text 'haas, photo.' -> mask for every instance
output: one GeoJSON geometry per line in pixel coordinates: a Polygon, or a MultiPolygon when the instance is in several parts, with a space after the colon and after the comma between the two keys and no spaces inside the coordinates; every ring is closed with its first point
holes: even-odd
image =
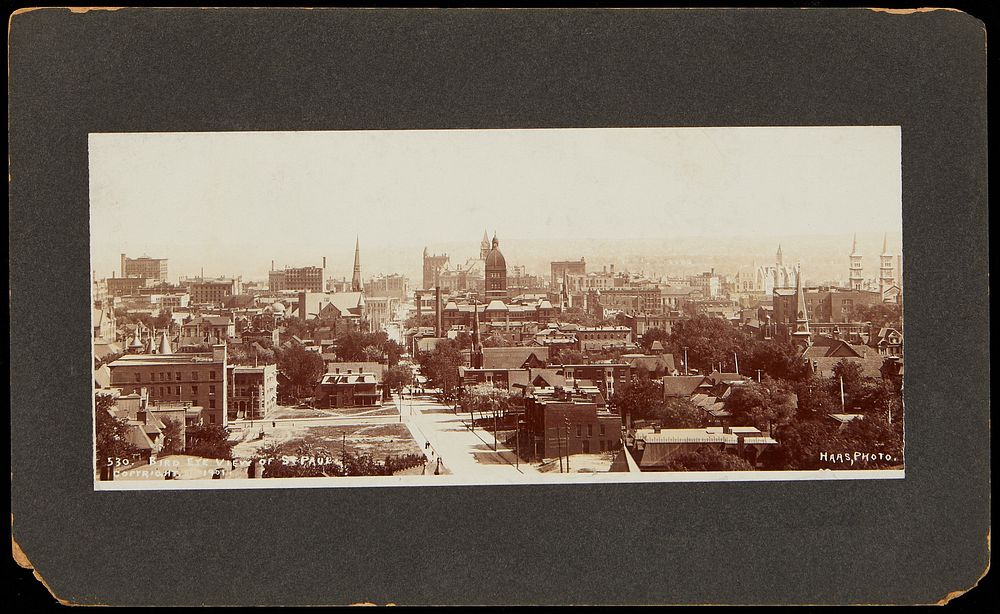
{"type": "Polygon", "coordinates": [[[90,133],[89,138],[95,489],[111,490],[902,478],[904,461],[901,139],[899,126],[842,126],[245,132],[90,133]]]}

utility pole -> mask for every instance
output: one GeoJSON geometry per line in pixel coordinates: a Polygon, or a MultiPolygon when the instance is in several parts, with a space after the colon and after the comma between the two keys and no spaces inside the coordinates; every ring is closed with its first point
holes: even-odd
{"type": "Polygon", "coordinates": [[[762,370],[761,369],[757,369],[758,383],[761,383],[762,380],[761,377],[762,370]]]}
{"type": "Polygon", "coordinates": [[[515,465],[516,469],[519,469],[520,445],[519,444],[520,437],[519,435],[520,429],[520,418],[516,418],[516,450],[515,465]]]}
{"type": "Polygon", "coordinates": [[[560,430],[558,426],[555,427],[557,439],[557,447],[560,466],[560,473],[563,473],[563,464],[562,451],[560,430]]]}
{"type": "Polygon", "coordinates": [[[570,446],[569,442],[570,438],[570,429],[569,418],[567,417],[565,418],[566,440],[566,472],[569,473],[570,471],[570,446]]]}

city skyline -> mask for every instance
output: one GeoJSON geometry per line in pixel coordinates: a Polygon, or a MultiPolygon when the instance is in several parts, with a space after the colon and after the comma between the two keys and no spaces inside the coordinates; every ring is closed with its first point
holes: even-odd
{"type": "MultiPolygon", "coordinates": [[[[361,237],[364,276],[396,272],[413,277],[423,246],[462,259],[473,254],[482,231],[496,232],[513,262],[533,268],[543,261],[588,255],[566,254],[566,244],[623,241],[622,255],[629,245],[654,245],[658,253],[674,253],[709,237],[740,245],[731,236],[740,233],[749,245],[765,239],[791,247],[803,236],[827,235],[846,244],[857,231],[865,255],[877,256],[883,232],[900,252],[901,207],[898,127],[829,128],[658,128],[530,130],[91,134],[92,267],[98,277],[112,276],[121,253],[170,258],[170,277],[229,274],[264,280],[270,266],[316,266],[326,255],[331,277],[350,275],[355,238],[361,237]],[[449,236],[440,236],[443,218],[449,236]],[[469,254],[458,251],[467,240],[469,254]]],[[[748,254],[761,259],[774,251],[760,246],[748,254]]],[[[803,261],[832,258],[828,254],[800,254],[803,261]]]]}

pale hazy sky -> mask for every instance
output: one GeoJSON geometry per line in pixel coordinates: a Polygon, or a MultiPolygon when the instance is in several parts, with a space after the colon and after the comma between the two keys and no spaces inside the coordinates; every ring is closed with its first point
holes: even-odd
{"type": "Polygon", "coordinates": [[[396,264],[378,256],[408,259],[397,266],[401,273],[413,269],[422,248],[473,240],[468,256],[474,254],[485,227],[503,239],[559,240],[743,236],[850,235],[856,231],[883,231],[899,237],[901,226],[900,128],[896,127],[678,128],[90,134],[91,264],[101,278],[120,268],[119,253],[170,258],[170,277],[197,274],[203,265],[207,275],[242,274],[246,277],[264,277],[273,258],[278,267],[316,265],[327,255],[330,275],[349,275],[355,237],[360,236],[364,259],[389,270],[396,264]]]}

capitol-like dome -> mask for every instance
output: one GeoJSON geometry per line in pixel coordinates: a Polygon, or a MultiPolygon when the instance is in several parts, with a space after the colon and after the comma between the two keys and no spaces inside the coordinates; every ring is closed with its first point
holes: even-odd
{"type": "Polygon", "coordinates": [[[279,314],[283,314],[286,310],[284,305],[280,302],[276,302],[271,305],[271,307],[274,313],[279,314]]]}
{"type": "Polygon", "coordinates": [[[487,253],[485,261],[485,266],[487,270],[494,269],[502,269],[506,270],[506,266],[505,259],[498,247],[499,243],[497,238],[494,236],[490,251],[487,253]]]}

